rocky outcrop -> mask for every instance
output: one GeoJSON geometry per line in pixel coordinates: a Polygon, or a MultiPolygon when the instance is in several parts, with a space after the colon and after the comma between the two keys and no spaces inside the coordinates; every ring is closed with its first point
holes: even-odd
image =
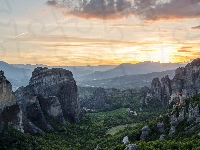
{"type": "Polygon", "coordinates": [[[149,103],[151,100],[151,93],[150,89],[146,86],[144,88],[143,86],[140,90],[141,95],[140,102],[142,104],[149,104],[149,103]]]}
{"type": "Polygon", "coordinates": [[[58,68],[54,69],[55,68],[51,69],[38,67],[33,72],[28,86],[19,88],[15,93],[17,101],[21,106],[28,119],[30,119],[39,124],[46,129],[52,130],[53,129],[46,119],[44,114],[46,114],[52,117],[59,123],[63,125],[66,125],[65,119],[76,123],[80,121],[78,117],[80,109],[79,105],[77,89],[76,83],[71,72],[67,70],[58,68]]]}
{"type": "Polygon", "coordinates": [[[153,99],[157,99],[162,105],[168,104],[166,103],[171,102],[173,101],[177,103],[181,103],[184,98],[189,98],[196,94],[200,91],[200,58],[193,60],[192,62],[188,64],[184,67],[179,68],[175,70],[175,75],[173,79],[171,81],[168,76],[165,77],[160,80],[157,78],[153,79],[152,83],[151,84],[151,88],[149,89],[150,93],[149,91],[146,96],[143,98],[143,102],[145,98],[146,102],[149,98],[149,96],[150,94],[153,99]]]}
{"type": "Polygon", "coordinates": [[[161,83],[159,79],[160,78],[154,78],[152,81],[151,86],[152,94],[153,94],[155,99],[160,100],[161,100],[162,96],[162,92],[161,83]]]}
{"type": "Polygon", "coordinates": [[[164,131],[164,123],[162,122],[158,122],[157,124],[157,128],[160,133],[163,133],[164,131]]]}
{"type": "Polygon", "coordinates": [[[36,68],[33,73],[33,75],[28,86],[24,87],[20,87],[14,94],[12,91],[12,86],[5,76],[3,71],[0,71],[0,133],[9,125],[11,125],[15,128],[23,132],[34,134],[38,133],[42,134],[46,133],[42,130],[54,130],[53,128],[46,118],[47,115],[53,118],[54,120],[62,125],[66,125],[65,119],[76,123],[79,121],[78,117],[80,108],[79,107],[79,102],[77,96],[77,88],[76,83],[71,72],[63,69],[36,68]]]}
{"type": "Polygon", "coordinates": [[[125,136],[122,141],[124,144],[128,143],[129,141],[128,136],[125,136]]]}
{"type": "Polygon", "coordinates": [[[23,118],[22,112],[20,109],[18,104],[16,104],[16,102],[14,94],[12,91],[12,86],[8,80],[6,78],[3,71],[0,71],[0,132],[2,132],[8,125],[12,125],[14,128],[23,132],[24,131],[23,128],[22,118],[23,118]]]}
{"type": "MultiPolygon", "coordinates": [[[[23,112],[23,115],[28,119],[32,121],[31,124],[38,124],[44,129],[49,130],[53,130],[52,126],[50,125],[46,119],[42,110],[38,99],[33,87],[32,86],[28,86],[26,87],[22,87],[18,89],[15,93],[17,102],[20,106],[23,112]]],[[[35,132],[35,128],[37,127],[33,127],[33,131],[31,132],[35,132]]],[[[28,122],[30,122],[29,120],[28,122]]]]}
{"type": "Polygon", "coordinates": [[[129,146],[128,144],[124,150],[137,150],[137,145],[135,144],[129,144],[129,146]]]}
{"type": "Polygon", "coordinates": [[[78,96],[76,83],[73,77],[73,76],[72,72],[68,71],[68,70],[56,68],[51,69],[45,68],[36,68],[34,71],[32,76],[30,80],[30,84],[28,84],[33,86],[36,93],[39,94],[44,97],[47,98],[50,96],[54,96],[58,98],[59,102],[60,102],[64,117],[74,122],[78,122],[79,106],[78,96]]]}
{"type": "Polygon", "coordinates": [[[95,108],[100,108],[104,106],[105,106],[105,102],[107,99],[107,93],[105,89],[103,88],[97,88],[94,92],[92,98],[91,97],[92,101],[91,99],[92,102],[92,106],[95,108]]]}
{"type": "Polygon", "coordinates": [[[44,112],[45,113],[52,117],[59,123],[62,125],[66,125],[66,122],[64,118],[60,103],[57,97],[53,96],[51,96],[47,98],[43,98],[42,96],[38,96],[39,101],[42,109],[44,112]]]}
{"type": "Polygon", "coordinates": [[[140,137],[140,140],[146,140],[148,138],[150,129],[149,126],[144,126],[142,129],[142,133],[140,137]]]}
{"type": "Polygon", "coordinates": [[[4,75],[4,72],[2,71],[0,71],[0,113],[2,112],[5,107],[11,106],[15,104],[16,104],[16,102],[14,94],[12,91],[12,86],[10,82],[8,81],[4,75]]]}
{"type": "Polygon", "coordinates": [[[92,109],[98,109],[106,106],[106,101],[108,97],[108,95],[105,89],[103,88],[97,88],[93,93],[91,97],[87,99],[83,100],[82,101],[82,107],[84,107],[92,109]]]}
{"type": "Polygon", "coordinates": [[[161,96],[161,100],[163,104],[166,104],[170,98],[171,94],[172,94],[171,81],[168,75],[164,77],[161,79],[161,87],[162,91],[161,96]]]}

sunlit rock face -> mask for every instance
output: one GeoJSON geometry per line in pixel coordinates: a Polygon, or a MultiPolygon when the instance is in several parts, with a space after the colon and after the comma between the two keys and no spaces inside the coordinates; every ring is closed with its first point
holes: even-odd
{"type": "Polygon", "coordinates": [[[14,128],[23,132],[24,131],[23,129],[22,116],[23,118],[22,112],[19,107],[20,106],[16,104],[16,101],[14,93],[12,91],[12,86],[11,84],[6,78],[3,71],[0,71],[0,132],[2,132],[8,125],[12,125],[14,128]]]}
{"type": "Polygon", "coordinates": [[[10,82],[8,81],[4,75],[4,72],[2,71],[0,71],[0,113],[2,112],[5,107],[10,106],[16,104],[16,102],[14,94],[12,91],[12,86],[10,82]]]}

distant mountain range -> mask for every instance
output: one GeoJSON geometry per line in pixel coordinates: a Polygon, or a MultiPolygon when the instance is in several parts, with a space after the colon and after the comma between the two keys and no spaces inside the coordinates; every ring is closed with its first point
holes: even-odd
{"type": "Polygon", "coordinates": [[[185,65],[186,64],[172,63],[164,63],[145,61],[147,62],[141,62],[137,64],[122,64],[112,69],[111,69],[104,71],[97,71],[88,75],[83,76],[80,78],[76,80],[79,82],[85,81],[98,80],[105,79],[118,77],[127,75],[131,75],[144,74],[155,72],[160,72],[168,70],[173,70],[179,67],[184,67],[185,65]]]}
{"type": "Polygon", "coordinates": [[[9,78],[16,78],[20,79],[26,77],[30,77],[32,73],[32,72],[31,70],[27,68],[28,69],[20,68],[16,67],[9,64],[5,62],[1,61],[0,62],[0,70],[3,70],[5,74],[6,77],[9,78]]]}
{"type": "Polygon", "coordinates": [[[29,69],[19,68],[11,65],[5,62],[1,61],[0,62],[0,70],[3,70],[5,75],[9,81],[10,81],[13,86],[13,90],[15,91],[18,87],[22,86],[26,86],[28,83],[32,73],[33,72],[29,69]]]}
{"type": "Polygon", "coordinates": [[[166,75],[174,75],[174,69],[185,66],[185,64],[171,63],[167,63],[163,64],[158,62],[143,62],[136,64],[122,64],[118,66],[107,65],[97,66],[48,66],[40,64],[36,65],[12,64],[12,65],[2,61],[0,61],[0,70],[4,70],[5,74],[13,86],[13,91],[19,87],[28,85],[33,70],[38,67],[59,68],[63,68],[71,71],[78,85],[83,86],[113,87],[130,88],[139,87],[147,85],[148,86],[153,77],[162,77],[166,75]],[[165,71],[169,69],[171,71],[165,71]]]}
{"type": "Polygon", "coordinates": [[[14,64],[12,65],[19,68],[28,69],[32,71],[36,68],[39,67],[47,67],[51,69],[52,68],[62,68],[68,70],[70,70],[72,72],[75,79],[78,79],[83,76],[86,75],[93,73],[97,71],[104,71],[115,68],[116,67],[118,66],[114,65],[107,65],[91,66],[87,65],[89,66],[49,66],[41,64],[35,65],[25,64],[27,65],[23,64],[14,64]]]}
{"type": "Polygon", "coordinates": [[[155,72],[146,74],[130,75],[123,76],[119,77],[112,78],[99,80],[86,81],[78,82],[78,85],[83,87],[87,86],[88,87],[97,87],[112,88],[125,89],[140,88],[146,86],[150,87],[151,83],[152,80],[157,77],[161,78],[167,76],[167,75],[171,78],[173,78],[175,74],[175,70],[166,70],[168,71],[159,72],[155,72]]]}

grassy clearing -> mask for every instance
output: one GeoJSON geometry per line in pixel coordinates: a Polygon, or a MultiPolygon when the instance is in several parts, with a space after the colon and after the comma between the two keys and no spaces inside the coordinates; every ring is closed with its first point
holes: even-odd
{"type": "Polygon", "coordinates": [[[113,135],[114,135],[119,132],[124,130],[127,126],[132,127],[136,126],[137,124],[136,123],[134,124],[121,125],[114,127],[113,127],[106,132],[107,136],[108,134],[113,135]]]}
{"type": "Polygon", "coordinates": [[[120,108],[122,109],[118,109],[111,111],[104,112],[90,113],[86,113],[89,115],[97,116],[98,117],[111,116],[121,114],[119,115],[124,114],[127,112],[126,108],[120,108]]]}

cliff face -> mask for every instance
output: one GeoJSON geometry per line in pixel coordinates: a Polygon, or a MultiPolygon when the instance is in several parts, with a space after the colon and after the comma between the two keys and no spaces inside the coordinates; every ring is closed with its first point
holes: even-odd
{"type": "Polygon", "coordinates": [[[23,132],[22,116],[22,112],[19,107],[20,106],[16,104],[16,102],[14,94],[12,91],[12,86],[8,80],[6,78],[3,71],[0,71],[0,132],[2,132],[4,128],[6,128],[9,124],[13,126],[15,128],[22,131],[23,132]]]}
{"type": "Polygon", "coordinates": [[[86,99],[87,100],[82,101],[82,107],[90,108],[95,109],[97,109],[105,107],[106,103],[107,98],[108,100],[108,95],[105,89],[103,88],[97,88],[93,93],[90,98],[86,99]]]}
{"type": "Polygon", "coordinates": [[[4,72],[2,71],[0,71],[0,113],[2,112],[5,107],[10,106],[16,104],[16,102],[14,94],[12,91],[12,86],[10,82],[8,81],[4,75],[4,72]]]}
{"type": "Polygon", "coordinates": [[[10,124],[15,128],[23,132],[32,133],[37,133],[44,134],[44,131],[37,127],[36,124],[40,126],[42,129],[49,130],[54,130],[51,125],[45,117],[45,115],[49,115],[62,125],[66,125],[65,119],[69,120],[76,123],[79,121],[78,117],[80,109],[79,106],[79,102],[77,96],[77,88],[76,83],[71,72],[64,69],[56,69],[40,68],[36,68],[32,74],[33,74],[29,85],[25,87],[20,87],[14,94],[12,91],[12,86],[5,76],[3,71],[0,71],[0,133],[10,124]]]}
{"type": "Polygon", "coordinates": [[[155,99],[159,100],[163,105],[169,101],[180,102],[185,98],[189,98],[196,94],[200,92],[200,58],[193,60],[192,62],[183,67],[176,69],[174,78],[171,81],[168,76],[165,77],[161,79],[161,81],[157,78],[153,79],[151,86],[152,87],[148,90],[151,92],[146,92],[145,95],[147,96],[143,99],[149,99],[149,95],[155,99]]]}
{"type": "Polygon", "coordinates": [[[66,124],[64,118],[76,123],[79,121],[78,116],[80,111],[76,83],[71,72],[67,70],[63,69],[52,69],[37,67],[33,72],[30,81],[29,85],[26,87],[19,88],[15,93],[18,103],[22,103],[22,107],[28,118],[31,118],[43,125],[43,127],[51,130],[52,128],[48,123],[44,117],[44,113],[52,117],[64,126],[66,124]],[[33,115],[37,113],[39,115],[33,115]]]}

